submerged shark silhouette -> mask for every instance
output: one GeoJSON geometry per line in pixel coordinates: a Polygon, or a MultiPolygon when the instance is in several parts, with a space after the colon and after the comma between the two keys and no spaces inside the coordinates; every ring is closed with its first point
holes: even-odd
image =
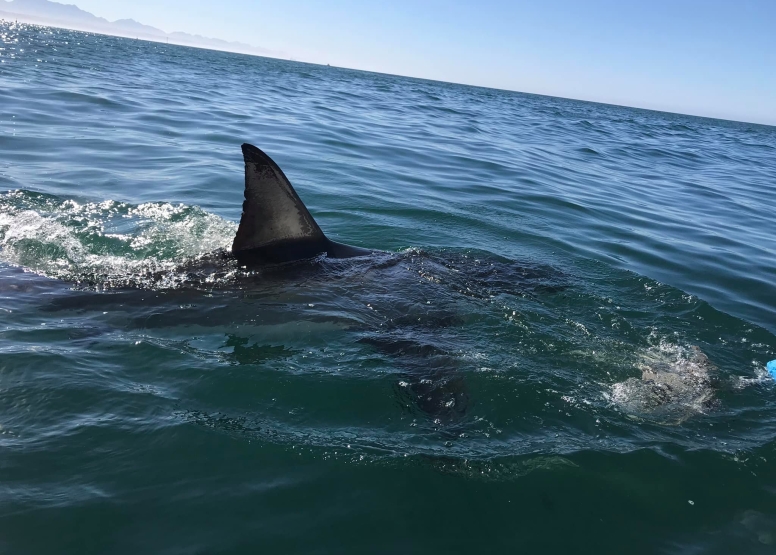
{"type": "Polygon", "coordinates": [[[315,221],[281,169],[268,155],[253,145],[243,143],[242,148],[245,164],[245,198],[241,220],[232,247],[232,253],[242,265],[250,265],[288,262],[311,258],[324,253],[331,258],[348,258],[368,255],[375,251],[342,244],[329,240],[315,221]]]}
{"type": "MultiPolygon", "coordinates": [[[[279,166],[265,152],[248,143],[241,145],[245,163],[245,199],[240,223],[232,245],[232,255],[241,266],[285,263],[312,258],[324,254],[329,258],[348,258],[366,256],[380,252],[334,242],[327,238],[310,213],[279,166]]],[[[403,338],[395,340],[369,335],[358,340],[396,358],[405,359],[404,379],[396,389],[398,396],[434,418],[435,422],[455,422],[465,414],[469,405],[469,396],[464,378],[458,372],[454,358],[437,348],[412,339],[403,338]]]]}
{"type": "MultiPolygon", "coordinates": [[[[353,335],[355,342],[394,360],[396,398],[405,411],[424,414],[455,436],[474,403],[467,384],[465,356],[479,361],[478,330],[467,340],[469,322],[480,321],[496,336],[493,317],[517,322],[525,332],[516,332],[520,355],[545,350],[547,331],[560,322],[570,323],[564,312],[575,296],[552,302],[549,296],[567,290],[573,283],[569,275],[543,264],[520,263],[484,252],[463,254],[454,250],[432,253],[413,248],[401,253],[389,253],[336,243],[326,237],[279,166],[259,148],[244,143],[245,183],[243,210],[231,250],[223,248],[183,260],[177,267],[138,271],[131,265],[120,275],[83,271],[75,276],[80,286],[113,289],[116,295],[71,294],[57,303],[58,311],[88,307],[102,314],[122,313],[134,305],[143,306],[131,328],[171,330],[177,326],[196,326],[213,336],[226,333],[233,362],[253,364],[276,352],[285,357],[285,336],[292,336],[291,325],[320,326],[320,334],[335,329],[353,335]],[[252,338],[234,330],[243,324],[264,329],[279,328],[267,345],[251,345],[252,338]],[[327,308],[299,312],[299,306],[313,307],[311,300],[327,301],[329,295],[337,296],[327,308]],[[153,297],[161,304],[148,306],[148,289],[170,289],[153,297]],[[244,302],[233,303],[234,290],[245,291],[244,302]],[[185,306],[200,306],[195,310],[181,314],[185,306]],[[335,260],[360,257],[352,261],[335,260]]],[[[641,379],[633,377],[612,386],[610,399],[632,415],[662,423],[678,423],[714,405],[715,371],[708,359],[697,347],[687,355],[644,357],[641,379]]]]}

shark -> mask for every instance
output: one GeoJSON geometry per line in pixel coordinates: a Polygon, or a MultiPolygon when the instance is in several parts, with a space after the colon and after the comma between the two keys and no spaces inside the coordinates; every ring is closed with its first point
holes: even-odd
{"type": "MultiPolygon", "coordinates": [[[[245,268],[291,263],[324,255],[328,258],[337,259],[363,257],[376,254],[380,251],[338,243],[327,238],[279,166],[264,152],[256,146],[246,143],[241,146],[245,164],[245,198],[239,226],[232,244],[231,255],[245,268]]],[[[390,356],[404,360],[401,384],[397,389],[398,397],[410,397],[409,403],[440,422],[440,418],[448,422],[459,419],[468,410],[469,396],[465,382],[457,370],[454,358],[435,347],[419,341],[393,338],[389,340],[380,336],[367,336],[359,340],[390,356]]]]}
{"type": "MultiPolygon", "coordinates": [[[[128,324],[131,329],[158,329],[160,334],[175,336],[175,329],[199,329],[204,336],[226,335],[236,364],[260,363],[266,357],[285,357],[288,349],[275,347],[295,334],[304,333],[313,342],[346,334],[382,359],[389,360],[396,377],[395,396],[402,409],[453,430],[471,414],[474,399],[464,367],[478,356],[475,337],[468,337],[469,322],[489,326],[502,319],[502,308],[515,318],[515,306],[542,306],[574,283],[568,273],[546,265],[514,261],[486,252],[410,249],[397,253],[339,243],[327,238],[279,165],[260,148],[246,143],[241,146],[244,162],[244,199],[239,224],[230,248],[222,248],[176,262],[177,266],[126,271],[116,274],[80,269],[74,264],[76,285],[85,290],[67,295],[52,305],[52,310],[92,310],[102,314],[123,313],[129,307],[140,307],[138,319],[128,324]],[[254,339],[245,329],[250,326],[266,345],[249,346],[254,339]],[[91,289],[114,291],[112,295],[91,295],[91,289]],[[161,305],[149,305],[149,289],[161,305]],[[201,309],[181,310],[190,305],[201,309]]],[[[612,386],[611,399],[629,414],[667,423],[679,423],[714,406],[715,368],[698,348],[681,356],[644,358],[640,376],[612,386]]],[[[42,253],[40,239],[23,238],[12,246],[42,253]]],[[[36,287],[17,280],[0,280],[0,288],[36,287]]]]}
{"type": "MultiPolygon", "coordinates": [[[[343,244],[328,239],[310,213],[279,166],[264,151],[248,143],[241,146],[245,164],[245,198],[240,222],[230,252],[221,255],[234,258],[245,269],[275,267],[287,278],[290,263],[322,256],[333,259],[379,256],[381,251],[343,244]]],[[[367,333],[358,341],[397,360],[403,369],[397,395],[424,413],[449,424],[460,420],[470,409],[471,401],[466,382],[457,368],[456,358],[427,340],[426,333],[405,335],[397,329],[394,333],[367,333]]],[[[612,398],[629,413],[669,424],[680,423],[693,414],[713,406],[716,386],[714,366],[697,346],[693,346],[688,356],[676,360],[650,359],[643,363],[641,379],[633,378],[612,386],[612,398]]],[[[436,329],[459,326],[462,320],[456,314],[426,315],[426,324],[436,329]]],[[[546,277],[539,273],[528,273],[522,286],[532,282],[536,286],[546,277]]],[[[510,283],[497,284],[496,289],[509,289],[522,280],[516,279],[510,283]]],[[[395,324],[401,324],[405,318],[396,312],[389,320],[395,324]]],[[[542,288],[548,292],[557,292],[565,289],[556,285],[542,288]]],[[[395,264],[399,259],[387,261],[387,267],[395,264]]],[[[501,274],[516,277],[511,270],[501,274]]],[[[489,275],[488,286],[496,285],[489,275]]]]}

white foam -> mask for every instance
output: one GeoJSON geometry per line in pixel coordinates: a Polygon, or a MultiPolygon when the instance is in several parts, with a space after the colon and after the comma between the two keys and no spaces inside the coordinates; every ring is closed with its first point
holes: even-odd
{"type": "Polygon", "coordinates": [[[695,414],[704,413],[713,401],[712,379],[709,373],[713,368],[707,357],[695,346],[678,344],[662,338],[655,345],[639,353],[634,365],[641,373],[641,377],[631,377],[624,381],[612,385],[608,399],[628,414],[664,423],[678,424],[695,414]]]}
{"type": "MultiPolygon", "coordinates": [[[[154,273],[171,272],[182,264],[219,249],[228,249],[236,229],[235,224],[195,207],[165,203],[148,203],[137,206],[110,200],[94,203],[81,203],[72,199],[58,199],[24,191],[15,191],[0,196],[0,261],[19,266],[42,275],[75,281],[104,282],[108,284],[133,283],[154,273]]],[[[159,277],[159,284],[181,281],[175,276],[159,277]]]]}

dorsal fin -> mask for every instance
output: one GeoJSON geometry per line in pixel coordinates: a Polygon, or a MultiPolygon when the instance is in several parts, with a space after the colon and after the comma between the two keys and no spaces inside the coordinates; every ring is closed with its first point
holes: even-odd
{"type": "Polygon", "coordinates": [[[241,221],[231,249],[235,253],[258,250],[271,250],[284,245],[305,245],[305,251],[326,252],[328,241],[282,171],[274,161],[261,150],[251,144],[242,144],[245,166],[245,197],[241,221]]]}

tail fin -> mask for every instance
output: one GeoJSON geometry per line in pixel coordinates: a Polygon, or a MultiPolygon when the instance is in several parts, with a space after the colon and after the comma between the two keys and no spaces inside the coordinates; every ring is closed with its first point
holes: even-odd
{"type": "Polygon", "coordinates": [[[278,165],[260,149],[249,144],[242,144],[242,150],[245,162],[245,198],[241,220],[232,248],[235,254],[249,251],[278,253],[289,247],[293,250],[298,250],[302,245],[305,252],[309,251],[311,256],[327,250],[328,241],[322,231],[309,212],[278,165]]]}

